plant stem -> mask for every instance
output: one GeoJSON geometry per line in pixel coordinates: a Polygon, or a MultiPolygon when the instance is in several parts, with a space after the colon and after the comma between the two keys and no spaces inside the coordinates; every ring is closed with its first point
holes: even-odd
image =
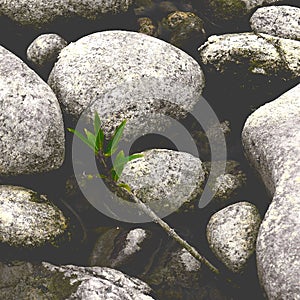
{"type": "Polygon", "coordinates": [[[143,202],[130,191],[124,188],[119,186],[117,182],[113,180],[110,173],[112,171],[106,166],[110,165],[106,163],[105,157],[100,150],[96,157],[100,161],[102,169],[101,171],[105,175],[103,179],[109,189],[123,199],[137,204],[141,210],[151,218],[153,222],[157,224],[172,238],[177,242],[192,255],[195,259],[204,264],[214,273],[218,275],[220,274],[220,271],[214,266],[191,245],[183,239],[165,222],[146,204],[143,202]]]}
{"type": "Polygon", "coordinates": [[[154,222],[160,226],[163,230],[167,232],[167,234],[177,242],[184,248],[195,258],[200,262],[204,264],[213,272],[218,275],[220,274],[220,271],[214,266],[203,256],[192,246],[186,241],[179,236],[169,225],[153,212],[154,211],[150,208],[143,202],[132,193],[127,190],[123,188],[120,189],[123,189],[123,193],[127,193],[130,198],[130,199],[134,200],[135,203],[138,204],[142,211],[149,216],[152,220],[154,222]]]}

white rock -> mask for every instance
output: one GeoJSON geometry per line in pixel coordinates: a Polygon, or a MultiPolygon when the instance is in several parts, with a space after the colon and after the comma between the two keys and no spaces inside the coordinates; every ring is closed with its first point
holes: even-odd
{"type": "Polygon", "coordinates": [[[299,198],[300,182],[300,85],[298,85],[277,99],[263,106],[254,112],[246,121],[242,135],[244,148],[247,156],[252,165],[257,169],[273,198],[260,228],[257,243],[257,264],[259,277],[269,299],[299,299],[300,291],[300,202],[299,198]]]}
{"type": "Polygon", "coordinates": [[[210,247],[217,257],[233,272],[242,272],[249,258],[253,253],[255,249],[255,245],[257,234],[261,219],[257,209],[253,204],[246,202],[240,202],[229,206],[219,211],[212,216],[207,226],[207,238],[210,247]]]}
{"type": "Polygon", "coordinates": [[[199,48],[201,60],[205,65],[220,72],[230,71],[235,67],[240,67],[243,72],[247,71],[251,74],[270,76],[282,76],[283,73],[285,79],[297,78],[300,73],[300,42],[295,40],[285,39],[275,37],[266,34],[244,33],[236,33],[234,34],[226,34],[218,36],[211,36],[206,43],[199,48]]]}
{"type": "Polygon", "coordinates": [[[63,119],[59,104],[52,90],[41,78],[16,56],[4,48],[0,46],[0,174],[4,175],[32,173],[51,171],[60,167],[63,163],[65,146],[63,119]]]}
{"type": "Polygon", "coordinates": [[[21,187],[13,186],[1,186],[0,187],[0,241],[9,245],[31,247],[40,246],[46,243],[53,242],[55,238],[63,234],[67,226],[67,221],[60,210],[49,202],[44,198],[38,196],[36,192],[21,187]]]}
{"type": "Polygon", "coordinates": [[[300,18],[300,8],[296,7],[288,6],[271,6],[259,8],[253,15],[250,20],[251,27],[253,31],[260,33],[264,33],[283,38],[290,39],[300,40],[300,26],[299,22],[300,18]]]}
{"type": "Polygon", "coordinates": [[[201,192],[201,187],[204,181],[205,175],[200,159],[195,157],[188,153],[162,149],[155,149],[142,152],[143,157],[131,161],[126,164],[119,180],[129,185],[133,193],[140,199],[145,202],[156,212],[161,215],[175,211],[181,207],[184,203],[188,203],[196,199],[201,192]]]}
{"type": "Polygon", "coordinates": [[[66,17],[76,15],[90,19],[94,19],[100,15],[106,13],[115,13],[125,11],[127,11],[129,6],[132,4],[132,0],[114,0],[110,1],[104,0],[99,1],[97,0],[87,0],[83,1],[77,0],[54,0],[50,1],[34,0],[10,0],[12,1],[0,0],[0,14],[10,17],[13,20],[23,24],[39,25],[53,21],[56,18],[61,16],[66,17]]]}
{"type": "Polygon", "coordinates": [[[128,119],[128,127],[133,119],[137,128],[147,127],[152,117],[152,125],[160,121],[160,114],[181,115],[180,109],[190,111],[199,99],[204,85],[204,77],[200,67],[194,59],[179,49],[161,40],[140,33],[123,31],[106,31],[92,34],[84,37],[75,42],[70,44],[61,51],[59,60],[55,65],[47,81],[52,88],[66,112],[78,118],[81,113],[89,107],[88,117],[93,119],[96,109],[101,118],[105,132],[111,133],[124,119],[128,119]],[[163,101],[172,101],[171,106],[163,101]],[[175,103],[177,107],[171,107],[175,103]]]}
{"type": "Polygon", "coordinates": [[[49,63],[54,62],[57,58],[60,52],[67,44],[67,43],[63,38],[56,34],[50,33],[46,34],[43,34],[39,36],[31,43],[27,49],[27,59],[35,64],[40,66],[49,63]]]}

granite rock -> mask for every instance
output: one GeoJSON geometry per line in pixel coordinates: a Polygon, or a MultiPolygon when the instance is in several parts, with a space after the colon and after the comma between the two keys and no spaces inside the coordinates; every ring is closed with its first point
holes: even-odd
{"type": "MultiPolygon", "coordinates": [[[[140,262],[137,260],[143,250],[145,251],[145,247],[149,248],[150,245],[149,240],[151,237],[151,232],[140,228],[135,228],[130,230],[126,230],[121,228],[113,228],[106,231],[97,239],[89,259],[89,264],[92,266],[104,266],[114,268],[123,271],[129,269],[131,276],[134,272],[134,269],[142,267],[140,262]]],[[[146,264],[147,261],[144,256],[143,262],[146,264]]]]}
{"type": "Polygon", "coordinates": [[[0,46],[0,175],[8,175],[27,174],[50,171],[58,168],[63,164],[65,147],[64,129],[62,115],[58,102],[51,88],[33,71],[28,66],[12,53],[4,48],[0,46]]]}
{"type": "Polygon", "coordinates": [[[41,66],[47,63],[53,62],[57,59],[60,52],[67,44],[67,43],[63,38],[56,34],[49,33],[47,34],[43,34],[39,36],[31,43],[27,49],[27,59],[32,62],[36,65],[41,66]]]}
{"type": "Polygon", "coordinates": [[[275,4],[281,0],[205,0],[204,2],[209,10],[212,17],[218,20],[227,21],[239,19],[246,16],[251,13],[254,9],[264,5],[275,4]]]}
{"type": "Polygon", "coordinates": [[[162,115],[169,114],[175,117],[184,113],[180,110],[190,111],[200,97],[204,84],[204,78],[201,68],[195,60],[179,49],[161,40],[140,33],[123,31],[105,31],[92,34],[84,37],[75,42],[70,44],[61,51],[59,59],[49,76],[48,82],[66,111],[77,119],[82,112],[86,110],[85,116],[89,120],[93,119],[95,110],[99,113],[105,133],[109,135],[124,119],[128,119],[124,135],[131,131],[133,135],[135,130],[146,130],[152,126],[163,126],[162,115]]]}
{"type": "MultiPolygon", "coordinates": [[[[201,60],[208,68],[223,73],[224,71],[249,73],[245,75],[267,76],[282,76],[286,79],[293,79],[298,77],[300,73],[300,42],[293,40],[274,37],[266,34],[244,33],[236,33],[232,34],[226,34],[218,36],[211,36],[206,43],[199,48],[201,60]]],[[[242,73],[239,75],[244,76],[242,73]]]]}
{"type": "Polygon", "coordinates": [[[57,237],[61,236],[67,227],[67,220],[59,209],[49,202],[45,196],[40,196],[35,192],[22,187],[1,185],[0,188],[0,242],[15,246],[36,247],[48,243],[53,243],[57,237]]]}
{"type": "Polygon", "coordinates": [[[225,264],[227,268],[234,272],[238,273],[243,272],[248,260],[255,250],[255,245],[257,234],[261,220],[257,209],[253,204],[246,202],[238,202],[227,207],[217,212],[211,217],[207,226],[207,239],[210,247],[217,257],[221,261],[225,264]]]}
{"type": "Polygon", "coordinates": [[[176,211],[184,204],[190,203],[198,197],[201,192],[201,188],[204,182],[205,174],[200,159],[195,157],[188,153],[162,149],[155,149],[142,152],[143,157],[131,161],[126,164],[120,177],[119,181],[128,184],[134,194],[156,212],[163,215],[176,211]]]}
{"type": "Polygon", "coordinates": [[[150,295],[151,291],[150,287],[145,283],[138,279],[133,278],[119,271],[113,269],[96,267],[81,267],[72,265],[62,266],[56,266],[46,262],[35,264],[27,262],[17,262],[15,261],[8,264],[0,263],[0,295],[1,299],[37,299],[46,300],[51,299],[55,300],[64,299],[100,299],[123,300],[154,300],[150,295]]]}
{"type": "Polygon", "coordinates": [[[48,23],[59,17],[67,17],[75,15],[90,19],[96,19],[99,15],[107,13],[115,13],[127,11],[132,2],[131,0],[119,0],[107,1],[103,0],[99,1],[93,0],[82,1],[78,0],[55,0],[51,1],[31,0],[16,0],[10,1],[0,0],[0,15],[4,15],[23,25],[27,25],[27,24],[39,26],[43,24],[48,23]]]}
{"type": "Polygon", "coordinates": [[[298,299],[300,294],[300,203],[299,199],[300,181],[300,166],[299,162],[300,154],[300,84],[285,93],[275,100],[261,107],[249,116],[245,124],[242,135],[245,152],[250,162],[257,170],[270,193],[273,199],[265,215],[258,234],[257,243],[257,267],[260,280],[269,299],[298,299]]]}
{"type": "Polygon", "coordinates": [[[261,33],[270,34],[270,35],[288,39],[300,40],[300,26],[299,22],[300,18],[300,8],[296,7],[288,6],[271,6],[260,8],[253,14],[250,20],[251,27],[254,32],[261,33]]]}

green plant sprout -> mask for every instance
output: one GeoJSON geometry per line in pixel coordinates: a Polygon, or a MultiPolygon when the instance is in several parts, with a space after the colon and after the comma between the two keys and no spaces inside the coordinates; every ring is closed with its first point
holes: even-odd
{"type": "Polygon", "coordinates": [[[192,246],[188,242],[183,239],[164,221],[145,203],[138,198],[135,195],[127,184],[123,183],[118,183],[118,180],[123,170],[126,163],[135,159],[143,157],[143,154],[136,154],[125,156],[124,151],[122,150],[118,152],[114,161],[113,167],[111,167],[111,157],[118,149],[118,145],[120,141],[127,121],[125,119],[116,129],[111,139],[107,141],[103,131],[101,128],[101,122],[98,113],[95,113],[94,122],[94,133],[84,129],[86,137],[79,132],[69,127],[68,130],[82,140],[94,153],[100,164],[100,169],[101,173],[100,176],[104,181],[109,189],[124,200],[136,203],[143,212],[149,216],[152,220],[154,222],[161,226],[167,233],[171,237],[190,253],[195,258],[200,262],[205,264],[210,270],[216,274],[220,274],[220,271],[214,266],[192,246]]]}
{"type": "MultiPolygon", "coordinates": [[[[109,158],[117,151],[119,142],[120,142],[126,123],[125,119],[116,129],[112,137],[108,142],[107,147],[105,147],[105,136],[103,131],[101,128],[101,122],[98,113],[95,113],[94,124],[94,134],[86,129],[84,129],[86,137],[76,130],[68,128],[69,131],[74,134],[79,138],[89,147],[93,150],[96,156],[99,156],[101,163],[109,158]]],[[[114,161],[113,166],[110,170],[111,176],[113,180],[117,182],[123,170],[126,163],[133,160],[144,156],[141,154],[136,154],[125,156],[124,152],[122,149],[116,156],[114,161]]],[[[107,178],[108,174],[101,174],[101,178],[107,178]]],[[[108,165],[108,162],[106,161],[104,167],[108,165]]],[[[122,184],[124,188],[124,184],[122,184]]]]}

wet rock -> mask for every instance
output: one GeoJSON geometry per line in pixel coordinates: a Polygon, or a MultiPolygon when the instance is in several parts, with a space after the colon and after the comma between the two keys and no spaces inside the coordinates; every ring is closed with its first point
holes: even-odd
{"type": "Polygon", "coordinates": [[[0,1],[0,15],[4,15],[21,24],[26,25],[28,24],[33,25],[39,25],[51,22],[58,17],[67,17],[75,15],[90,19],[94,19],[105,13],[115,13],[127,11],[132,2],[131,0],[124,0],[102,1],[89,0],[84,2],[77,0],[67,1],[69,0],[55,0],[50,2],[37,0],[30,0],[25,2],[22,0],[15,0],[11,1],[0,1]]]}
{"type": "Polygon", "coordinates": [[[57,100],[53,92],[47,84],[34,72],[16,56],[4,48],[0,46],[0,175],[7,175],[26,174],[50,171],[58,168],[62,165],[64,158],[64,129],[61,111],[57,100]]]}
{"type": "Polygon", "coordinates": [[[143,17],[138,19],[139,28],[138,32],[146,34],[150,36],[156,36],[156,28],[151,19],[147,17],[143,17]]]}
{"type": "Polygon", "coordinates": [[[66,112],[76,117],[89,107],[86,113],[88,121],[93,119],[95,110],[99,113],[105,133],[110,136],[117,126],[125,119],[127,120],[124,136],[129,133],[136,136],[136,130],[141,135],[141,131],[146,132],[153,127],[164,128],[166,120],[161,117],[165,114],[177,117],[183,115],[182,110],[189,111],[199,99],[204,85],[204,79],[203,74],[197,62],[182,51],[165,42],[146,35],[134,32],[118,31],[107,31],[92,34],[70,44],[61,51],[60,58],[54,67],[49,77],[48,83],[53,89],[66,112]]]}
{"type": "MultiPolygon", "coordinates": [[[[137,228],[129,230],[118,228],[114,228],[108,230],[97,239],[89,260],[89,264],[92,266],[104,266],[118,269],[126,272],[128,269],[128,273],[132,275],[136,275],[140,272],[135,269],[143,269],[148,260],[145,257],[145,251],[151,249],[155,252],[155,247],[151,246],[153,241],[151,238],[151,232],[141,228],[137,228]]],[[[151,252],[147,254],[151,256],[151,252]]]]}
{"type": "Polygon", "coordinates": [[[288,6],[270,6],[268,7],[259,8],[252,16],[250,20],[251,27],[253,31],[260,33],[270,34],[270,35],[288,39],[300,40],[300,28],[299,24],[300,16],[300,8],[296,7],[288,6]]]}
{"type": "Polygon", "coordinates": [[[165,240],[159,249],[158,247],[155,259],[156,262],[151,265],[145,273],[141,275],[141,278],[152,286],[160,299],[166,299],[179,300],[183,299],[196,300],[217,300],[226,299],[226,297],[222,295],[222,293],[214,284],[211,280],[210,273],[205,272],[205,267],[186,251],[173,242],[167,242],[165,240]]]}
{"type": "Polygon", "coordinates": [[[42,34],[35,39],[29,46],[27,49],[27,59],[37,65],[41,66],[47,63],[53,63],[57,59],[60,52],[67,44],[67,43],[63,38],[56,34],[42,34]]]}
{"type": "Polygon", "coordinates": [[[206,43],[199,48],[201,60],[209,69],[214,70],[220,73],[227,71],[231,73],[237,72],[243,79],[250,75],[263,76],[273,76],[282,77],[286,79],[298,78],[300,71],[299,57],[300,53],[300,42],[294,40],[278,38],[266,34],[244,33],[238,33],[236,34],[226,34],[218,36],[211,36],[206,43]]]}
{"type": "Polygon", "coordinates": [[[46,196],[39,196],[36,192],[21,187],[13,186],[2,186],[0,188],[0,238],[1,242],[14,246],[18,246],[33,247],[40,246],[46,243],[53,243],[57,237],[62,235],[67,227],[67,221],[61,211],[47,200],[46,196]]]}
{"type": "Polygon", "coordinates": [[[249,258],[255,250],[255,245],[257,234],[261,220],[257,209],[253,204],[246,202],[240,202],[229,206],[219,211],[212,216],[207,226],[207,239],[210,247],[215,254],[227,267],[229,269],[234,272],[243,272],[249,258]]]}
{"type": "Polygon", "coordinates": [[[119,181],[128,184],[135,195],[144,202],[156,212],[160,214],[168,214],[176,211],[184,204],[190,203],[198,197],[201,191],[201,187],[204,181],[204,172],[201,161],[197,158],[187,153],[161,149],[155,149],[142,152],[143,157],[134,160],[127,163],[120,177],[119,181]]]}
{"type": "Polygon", "coordinates": [[[251,13],[254,9],[263,5],[271,4],[279,2],[281,0],[224,0],[205,0],[204,2],[209,10],[211,16],[215,19],[224,21],[228,21],[238,19],[251,13]]]}
{"type": "Polygon", "coordinates": [[[242,135],[244,148],[249,161],[257,170],[261,176],[267,188],[274,197],[268,209],[260,228],[257,240],[257,265],[259,277],[269,299],[297,299],[300,293],[300,287],[299,283],[300,273],[300,203],[299,199],[300,181],[299,149],[300,139],[300,85],[298,85],[277,99],[263,106],[254,112],[246,121],[242,135]]]}
{"type": "Polygon", "coordinates": [[[129,300],[149,300],[154,299],[150,296],[151,290],[149,286],[140,280],[127,276],[119,271],[107,268],[93,267],[80,267],[72,265],[64,266],[55,266],[49,263],[35,264],[23,262],[15,262],[8,264],[0,263],[1,278],[0,285],[0,295],[1,299],[39,299],[43,300],[52,299],[100,299],[129,300]]]}
{"type": "MultiPolygon", "coordinates": [[[[226,203],[232,197],[236,195],[241,188],[245,185],[246,181],[246,174],[242,171],[239,163],[235,161],[226,161],[226,168],[225,173],[217,177],[215,186],[212,189],[214,193],[215,191],[214,200],[222,203],[226,203]]],[[[211,162],[205,162],[204,165],[207,174],[208,176],[211,166],[211,162]]]]}
{"type": "Polygon", "coordinates": [[[168,41],[172,44],[178,47],[186,46],[193,41],[197,40],[197,43],[200,43],[204,41],[206,37],[205,36],[204,24],[202,20],[195,13],[189,12],[176,11],[170,14],[165,18],[161,22],[159,28],[159,36],[164,39],[168,41]]]}

